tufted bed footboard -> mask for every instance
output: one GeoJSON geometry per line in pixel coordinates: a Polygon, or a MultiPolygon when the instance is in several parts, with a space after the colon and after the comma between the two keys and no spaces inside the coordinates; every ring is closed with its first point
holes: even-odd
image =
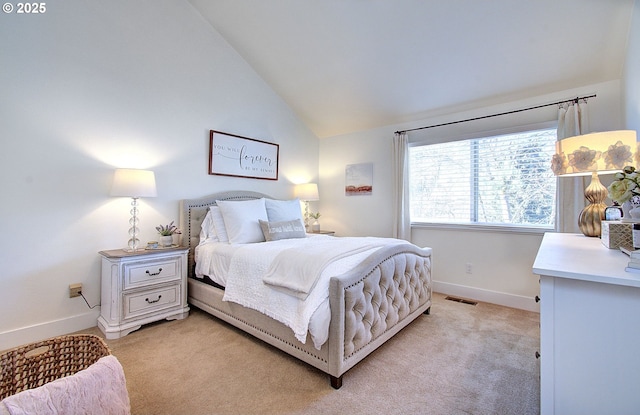
{"type": "Polygon", "coordinates": [[[429,312],[431,304],[432,285],[431,274],[431,248],[404,247],[399,251],[395,248],[379,250],[348,274],[332,278],[330,290],[331,319],[329,341],[330,356],[328,371],[333,387],[338,388],[341,384],[341,376],[348,370],[392,337],[421,314],[429,312]]]}
{"type": "MultiPolygon", "coordinates": [[[[222,301],[224,293],[223,289],[209,285],[193,277],[192,252],[190,256],[188,295],[189,303],[223,320],[330,375],[331,386],[337,389],[342,386],[342,375],[422,314],[428,314],[432,301],[431,249],[408,244],[384,246],[376,251],[348,273],[331,278],[329,297],[331,316],[328,339],[319,350],[314,347],[309,335],[305,344],[296,339],[291,329],[279,322],[256,311],[231,302],[222,301]]],[[[206,198],[182,201],[181,228],[187,231],[186,240],[192,249],[197,245],[197,234],[207,207],[224,198],[241,199],[260,197],[265,195],[249,192],[235,192],[215,195],[206,198]]]]}

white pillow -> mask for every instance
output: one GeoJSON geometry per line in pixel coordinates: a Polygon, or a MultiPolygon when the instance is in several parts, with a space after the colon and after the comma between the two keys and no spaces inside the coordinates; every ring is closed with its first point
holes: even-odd
{"type": "Polygon", "coordinates": [[[221,212],[218,206],[212,206],[209,208],[211,215],[212,220],[212,224],[215,230],[215,235],[217,236],[217,240],[221,242],[229,242],[229,240],[226,229],[223,217],[221,212]]]}
{"type": "Polygon", "coordinates": [[[265,202],[269,222],[274,222],[289,221],[298,219],[302,222],[304,222],[301,209],[300,200],[296,198],[292,200],[278,200],[266,199],[265,202]]]}
{"type": "Polygon", "coordinates": [[[259,199],[243,201],[218,201],[216,202],[221,212],[228,237],[229,243],[245,243],[264,242],[265,239],[258,220],[268,221],[264,198],[259,199]]]}
{"type": "Polygon", "coordinates": [[[217,233],[216,232],[213,221],[211,208],[209,208],[205,217],[201,225],[200,238],[201,243],[207,240],[212,241],[218,241],[217,233]]]}

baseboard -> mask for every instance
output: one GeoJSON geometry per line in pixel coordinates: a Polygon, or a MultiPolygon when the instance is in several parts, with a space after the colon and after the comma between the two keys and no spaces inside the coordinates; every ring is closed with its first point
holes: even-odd
{"type": "Polygon", "coordinates": [[[515,308],[540,313],[539,305],[532,297],[516,295],[512,294],[482,289],[474,287],[465,286],[443,282],[433,281],[433,291],[443,294],[455,296],[515,308]]]}
{"type": "MultiPolygon", "coordinates": [[[[86,329],[96,326],[100,309],[63,319],[43,323],[0,333],[0,350],[4,350],[25,344],[86,329]]],[[[456,296],[499,305],[535,312],[539,312],[539,304],[530,297],[517,295],[448,283],[444,282],[434,281],[433,286],[434,291],[442,294],[456,296]]]]}
{"type": "Polygon", "coordinates": [[[0,350],[4,350],[41,340],[66,334],[75,332],[96,326],[98,317],[100,312],[99,309],[93,310],[86,313],[66,318],[38,324],[8,331],[0,333],[0,350]]]}

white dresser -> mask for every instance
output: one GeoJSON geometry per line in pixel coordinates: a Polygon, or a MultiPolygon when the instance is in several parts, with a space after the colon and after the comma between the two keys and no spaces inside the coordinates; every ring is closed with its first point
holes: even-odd
{"type": "Polygon", "coordinates": [[[629,259],[622,251],[606,248],[599,239],[575,234],[546,233],[533,266],[533,273],[540,275],[541,414],[619,414],[640,414],[640,273],[624,272],[629,259]]]}
{"type": "Polygon", "coordinates": [[[102,261],[101,304],[101,314],[98,320],[98,326],[108,339],[119,338],[141,327],[141,325],[163,319],[182,319],[188,316],[189,310],[187,302],[187,258],[188,248],[175,248],[129,252],[118,250],[101,251],[102,261]]]}

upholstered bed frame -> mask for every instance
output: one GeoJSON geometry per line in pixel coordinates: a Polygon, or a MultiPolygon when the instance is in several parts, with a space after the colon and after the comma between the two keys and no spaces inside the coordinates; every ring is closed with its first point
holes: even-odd
{"type": "Polygon", "coordinates": [[[182,200],[180,224],[183,233],[183,243],[191,248],[188,255],[188,300],[190,304],[211,314],[319,369],[330,376],[331,386],[337,389],[342,386],[342,375],[423,313],[429,314],[432,291],[431,266],[431,249],[405,245],[379,249],[351,271],[330,281],[330,301],[331,317],[328,340],[320,350],[315,349],[309,335],[305,344],[298,341],[290,328],[258,312],[230,302],[222,301],[224,291],[194,278],[194,248],[198,245],[201,225],[209,206],[215,205],[217,200],[249,200],[269,196],[255,192],[240,191],[214,194],[205,198],[182,200]]]}

